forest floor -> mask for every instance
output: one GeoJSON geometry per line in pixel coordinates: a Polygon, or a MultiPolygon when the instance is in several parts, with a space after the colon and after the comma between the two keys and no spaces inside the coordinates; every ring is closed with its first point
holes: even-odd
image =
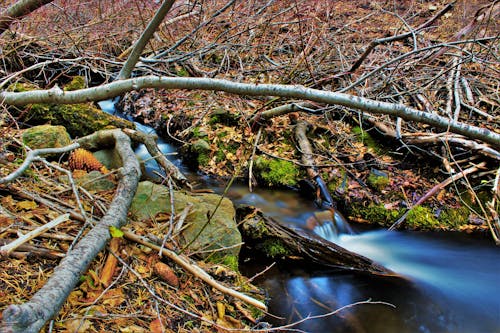
{"type": "MultiPolygon", "coordinates": [[[[402,103],[414,108],[443,115],[456,113],[458,121],[500,132],[500,98],[498,94],[498,10],[490,0],[459,1],[422,32],[405,39],[377,46],[355,71],[349,70],[371,41],[407,32],[409,26],[415,29],[447,7],[448,1],[309,1],[300,5],[282,1],[238,1],[219,13],[224,1],[201,2],[191,7],[186,0],[174,11],[185,18],[161,27],[144,56],[151,59],[139,64],[137,74],[216,77],[245,82],[295,84],[332,91],[347,88],[346,92],[386,102],[402,103]],[[419,52],[412,51],[444,43],[453,46],[419,52]],[[174,44],[165,57],[153,58],[174,44]],[[459,40],[474,40],[470,43],[452,44],[459,40]],[[176,46],[182,35],[188,37],[176,46]]],[[[402,229],[479,231],[488,236],[499,205],[488,208],[498,193],[498,156],[476,141],[440,132],[427,125],[360,113],[344,107],[309,104],[297,111],[263,120],[258,118],[267,111],[286,104],[303,102],[272,98],[250,98],[215,92],[147,90],[127,94],[122,105],[124,111],[179,146],[199,172],[223,179],[237,177],[249,181],[252,187],[286,187],[309,193],[312,201],[318,198],[305,171],[293,126],[303,120],[309,125],[308,136],[314,148],[314,162],[342,213],[352,221],[390,226],[412,207],[402,229]],[[472,170],[469,175],[447,185],[438,186],[461,170],[472,170]],[[203,154],[191,148],[205,141],[203,154]],[[432,193],[422,204],[418,200],[432,193]],[[270,160],[282,161],[273,166],[270,160]]],[[[158,256],[136,243],[123,240],[114,249],[123,260],[116,265],[112,282],[104,280],[111,252],[100,253],[55,320],[53,331],[84,332],[116,331],[127,332],[223,332],[222,326],[242,331],[255,326],[259,312],[215,290],[173,265],[177,280],[172,287],[157,271],[158,256]]],[[[46,6],[15,25],[5,34],[0,77],[46,61],[46,65],[18,75],[19,82],[32,82],[41,87],[63,86],[78,74],[91,86],[110,81],[155,8],[152,1],[116,1],[111,5],[91,0],[84,3],[62,1],[60,5],[46,6]],[[51,62],[54,58],[79,59],[66,62],[51,62]]],[[[60,171],[37,162],[24,177],[0,188],[0,238],[10,240],[54,218],[60,210],[46,204],[52,202],[60,208],[77,206],[73,193],[59,183],[60,171]]],[[[27,301],[50,275],[82,226],[67,222],[14,257],[4,258],[0,263],[0,308],[27,301]]],[[[2,124],[2,177],[15,169],[23,159],[18,119],[5,117],[2,124]]],[[[198,262],[201,266],[226,285],[264,299],[263,292],[226,267],[198,262]]],[[[108,205],[114,193],[105,191],[82,196],[84,210],[98,218],[108,205]]],[[[141,226],[146,234],[158,227],[154,220],[141,226]]]]}

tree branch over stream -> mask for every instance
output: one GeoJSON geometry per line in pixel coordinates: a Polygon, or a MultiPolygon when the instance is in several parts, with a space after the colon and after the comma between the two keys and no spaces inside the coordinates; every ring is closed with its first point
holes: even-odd
{"type": "Polygon", "coordinates": [[[262,84],[243,83],[220,79],[173,77],[145,76],[137,78],[117,81],[96,87],[72,91],[64,91],[58,88],[23,92],[0,92],[0,99],[4,104],[20,106],[35,103],[50,103],[65,104],[78,103],[108,99],[122,94],[129,91],[150,88],[204,90],[222,91],[238,95],[261,96],[276,96],[288,98],[295,98],[333,105],[339,105],[374,114],[384,114],[404,119],[408,121],[414,121],[424,123],[443,130],[459,134],[488,143],[496,147],[500,147],[500,135],[488,129],[466,124],[455,120],[411,108],[401,104],[389,103],[343,93],[314,89],[296,85],[262,84]]]}

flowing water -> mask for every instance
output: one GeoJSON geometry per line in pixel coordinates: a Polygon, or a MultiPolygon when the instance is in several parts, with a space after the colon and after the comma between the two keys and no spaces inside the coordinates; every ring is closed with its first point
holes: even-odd
{"type": "MultiPolygon", "coordinates": [[[[352,234],[340,234],[331,222],[314,228],[315,233],[352,251],[367,257],[406,277],[406,279],[376,277],[335,270],[307,271],[298,267],[274,267],[255,280],[269,292],[269,312],[282,318],[268,316],[266,320],[276,325],[283,325],[309,317],[328,313],[357,302],[369,301],[378,303],[356,305],[329,316],[304,321],[293,328],[312,333],[334,332],[385,333],[398,332],[500,333],[500,250],[489,240],[469,237],[465,235],[445,233],[391,232],[383,230],[359,231],[352,234]]],[[[318,209],[312,204],[293,191],[257,190],[251,193],[242,185],[230,189],[228,196],[235,202],[253,205],[285,224],[305,228],[307,219],[318,209]]],[[[213,188],[217,192],[222,193],[222,187],[209,179],[190,174],[190,180],[195,180],[213,188]]],[[[174,147],[160,140],[159,147],[166,154],[175,153],[174,147]]],[[[241,267],[249,274],[258,272],[264,267],[255,264],[241,267]]],[[[113,112],[113,104],[109,101],[99,103],[102,109],[109,112],[113,112]]],[[[149,156],[144,148],[140,146],[136,152],[143,158],[149,156]]],[[[139,131],[154,132],[151,128],[137,124],[139,131]]],[[[173,155],[169,158],[178,166],[182,167],[179,159],[173,155]]],[[[154,161],[149,161],[147,167],[150,171],[157,168],[154,161]]],[[[336,214],[336,223],[343,224],[341,216],[336,214]]]]}

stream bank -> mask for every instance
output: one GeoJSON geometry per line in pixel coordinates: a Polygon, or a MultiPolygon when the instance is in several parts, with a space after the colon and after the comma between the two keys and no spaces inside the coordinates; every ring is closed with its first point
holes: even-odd
{"type": "Polygon", "coordinates": [[[441,159],[429,159],[428,153],[401,152],[381,142],[387,141],[369,127],[364,127],[341,118],[342,114],[330,112],[313,115],[296,112],[268,119],[263,123],[252,122],[255,117],[254,110],[266,103],[267,99],[236,103],[231,100],[218,100],[219,94],[207,92],[181,92],[181,100],[171,92],[149,89],[128,93],[118,106],[119,110],[128,116],[151,127],[168,142],[179,147],[179,156],[192,171],[222,180],[234,177],[249,184],[252,188],[293,189],[302,193],[307,200],[317,201],[321,199],[316,192],[315,180],[309,178],[300,158],[300,152],[293,134],[294,125],[300,119],[309,125],[308,135],[317,154],[314,158],[319,174],[336,202],[336,206],[351,222],[378,225],[388,229],[404,215],[405,220],[397,225],[399,229],[433,231],[454,231],[486,233],[490,230],[480,211],[491,197],[490,189],[479,184],[472,184],[476,192],[468,191],[469,185],[458,180],[453,187],[440,189],[421,204],[413,205],[447,177],[441,168],[441,159]]]}

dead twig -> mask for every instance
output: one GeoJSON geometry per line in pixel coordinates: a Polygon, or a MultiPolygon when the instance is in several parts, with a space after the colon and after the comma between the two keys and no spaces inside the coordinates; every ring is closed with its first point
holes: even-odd
{"type": "Polygon", "coordinates": [[[162,252],[162,255],[166,256],[184,269],[208,284],[212,287],[224,293],[239,299],[262,310],[267,311],[267,306],[261,302],[253,298],[229,288],[226,287],[220,284],[216,281],[207,273],[198,266],[189,262],[187,259],[166,248],[161,249],[161,247],[150,242],[150,241],[127,230],[124,230],[124,236],[128,239],[148,247],[154,250],[162,252]]]}
{"type": "Polygon", "coordinates": [[[53,228],[64,222],[69,220],[69,214],[64,214],[41,226],[31,231],[14,241],[8,244],[4,245],[0,247],[0,256],[7,255],[23,244],[53,228]]]}
{"type": "Polygon", "coordinates": [[[407,216],[412,209],[422,204],[429,198],[435,194],[440,190],[444,188],[450,184],[468,175],[469,174],[473,173],[482,168],[487,164],[482,162],[461,172],[451,176],[444,181],[436,185],[424,195],[409,209],[394,223],[391,226],[388,230],[395,230],[400,224],[404,222],[407,216]]]}
{"type": "Polygon", "coordinates": [[[453,1],[446,6],[434,16],[430,19],[412,31],[402,34],[394,36],[383,38],[373,40],[369,45],[364,52],[352,66],[349,70],[350,74],[357,70],[368,56],[375,48],[376,46],[396,41],[402,40],[415,35],[422,30],[427,28],[431,25],[438,19],[450,10],[451,10],[456,2],[457,1],[453,1]]]}

